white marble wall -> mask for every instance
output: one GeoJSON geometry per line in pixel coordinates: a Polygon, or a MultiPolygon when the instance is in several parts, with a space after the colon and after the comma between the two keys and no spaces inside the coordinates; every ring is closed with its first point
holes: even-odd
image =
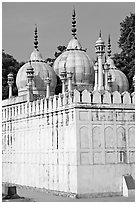
{"type": "Polygon", "coordinates": [[[2,119],[2,147],[3,155],[2,159],[3,163],[2,167],[3,169],[2,176],[3,182],[6,182],[46,189],[83,194],[84,193],[117,192],[121,191],[122,185],[122,175],[130,172],[134,178],[135,138],[135,114],[134,112],[135,94],[124,93],[120,94],[117,91],[112,94],[109,92],[99,93],[101,92],[91,92],[84,90],[81,95],[76,89],[75,91],[66,94],[52,97],[48,100],[44,99],[39,100],[28,103],[18,99],[9,101],[7,100],[3,102],[2,119]]]}
{"type": "Polygon", "coordinates": [[[100,109],[96,106],[92,107],[92,109],[87,107],[88,108],[77,108],[76,116],[77,124],[78,151],[78,194],[89,193],[100,193],[113,192],[118,193],[122,191],[122,175],[127,174],[131,174],[135,179],[135,171],[134,167],[135,161],[135,114],[133,110],[129,109],[111,109],[105,107],[100,109]]]}
{"type": "Polygon", "coordinates": [[[76,128],[74,115],[75,117],[74,109],[59,110],[55,112],[50,112],[42,113],[38,112],[38,104],[36,101],[36,115],[31,115],[31,111],[28,113],[29,104],[24,103],[22,106],[24,112],[16,117],[16,115],[12,116],[12,121],[8,122],[8,117],[3,122],[3,182],[14,183],[27,186],[31,186],[39,188],[43,188],[53,190],[69,192],[77,192],[77,169],[76,171],[77,160],[75,129],[76,128]]]}

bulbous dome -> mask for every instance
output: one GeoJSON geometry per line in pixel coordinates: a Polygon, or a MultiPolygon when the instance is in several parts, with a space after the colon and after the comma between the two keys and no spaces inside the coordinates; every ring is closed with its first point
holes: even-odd
{"type": "Polygon", "coordinates": [[[112,78],[112,85],[111,90],[114,91],[119,91],[121,93],[125,91],[128,91],[129,89],[129,85],[128,80],[126,76],[123,72],[116,68],[116,67],[112,58],[110,57],[108,57],[107,62],[110,66],[108,67],[110,68],[108,72],[111,74],[112,78]]]}
{"type": "MultiPolygon", "coordinates": [[[[31,64],[34,70],[34,78],[32,83],[33,89],[33,94],[40,95],[46,95],[46,79],[49,75],[51,79],[50,88],[51,95],[53,95],[55,92],[56,85],[57,83],[57,79],[56,74],[52,68],[46,63],[42,60],[42,56],[38,49],[35,49],[32,53],[30,57],[31,64]]],[[[27,61],[19,70],[17,74],[16,80],[16,84],[18,89],[18,95],[25,95],[27,90],[27,72],[26,74],[27,69],[30,65],[29,61],[28,63],[27,61]]]]}
{"type": "Polygon", "coordinates": [[[69,41],[66,51],[63,52],[55,61],[53,67],[57,75],[60,77],[61,72],[65,70],[67,72],[72,72],[73,74],[72,80],[72,84],[77,85],[81,84],[82,85],[88,85],[93,86],[94,80],[94,74],[93,63],[88,56],[77,39],[74,38],[69,41]]]}

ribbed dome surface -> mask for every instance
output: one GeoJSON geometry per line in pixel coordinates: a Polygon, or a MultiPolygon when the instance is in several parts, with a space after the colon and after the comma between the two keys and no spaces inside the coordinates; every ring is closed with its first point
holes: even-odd
{"type": "Polygon", "coordinates": [[[60,76],[61,70],[62,72],[65,68],[67,72],[72,72],[73,74],[72,82],[77,84],[82,83],[80,84],[84,84],[86,83],[88,85],[93,84],[94,80],[94,74],[93,63],[88,56],[85,51],[86,50],[83,50],[78,40],[73,38],[69,43],[65,52],[62,53],[55,61],[53,67],[56,73],[56,74],[60,76]]]}
{"type": "Polygon", "coordinates": [[[129,89],[129,85],[128,80],[126,76],[123,72],[116,68],[115,64],[114,66],[114,61],[109,57],[108,56],[107,62],[110,66],[109,73],[111,74],[112,78],[112,91],[118,91],[122,93],[122,92],[130,90],[129,89]]]}
{"type": "MultiPolygon", "coordinates": [[[[45,81],[48,75],[48,73],[51,78],[50,88],[51,94],[52,96],[55,92],[56,85],[57,83],[57,79],[56,74],[52,68],[46,63],[42,60],[42,56],[38,50],[34,50],[31,55],[30,59],[32,67],[33,67],[34,71],[33,89],[33,93],[36,94],[41,95],[45,95],[46,93],[46,81],[45,81]]],[[[27,62],[20,68],[17,74],[16,80],[16,84],[18,89],[18,95],[25,95],[27,90],[27,76],[26,71],[29,65],[31,64],[28,62],[27,62]]]]}

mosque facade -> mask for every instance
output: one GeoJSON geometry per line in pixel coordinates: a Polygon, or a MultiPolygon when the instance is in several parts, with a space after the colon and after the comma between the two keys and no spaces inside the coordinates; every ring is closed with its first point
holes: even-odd
{"type": "Polygon", "coordinates": [[[135,93],[128,93],[129,87],[127,78],[124,73],[117,69],[111,56],[111,50],[110,35],[108,39],[107,57],[104,56],[105,52],[105,44],[99,32],[99,37],[95,44],[95,50],[97,58],[94,64],[85,51],[76,36],[76,14],[74,9],[72,15],[72,37],[66,49],[55,61],[52,67],[44,61],[38,47],[38,40],[37,27],[35,28],[34,39],[34,50],[31,55],[29,60],[19,69],[16,79],[16,83],[18,90],[18,97],[12,96],[12,88],[14,80],[11,72],[8,76],[9,94],[9,98],[2,101],[2,182],[6,184],[26,186],[58,192],[64,192],[68,194],[87,195],[106,195],[121,194],[123,187],[123,175],[131,175],[135,180],[135,93]],[[56,89],[59,80],[61,84],[61,93],[56,94],[56,89]]]}

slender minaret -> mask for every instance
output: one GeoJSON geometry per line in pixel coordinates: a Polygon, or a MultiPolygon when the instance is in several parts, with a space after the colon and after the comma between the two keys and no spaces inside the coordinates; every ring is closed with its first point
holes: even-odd
{"type": "Polygon", "coordinates": [[[103,61],[103,55],[105,52],[105,46],[104,42],[101,37],[101,31],[100,31],[98,40],[96,41],[95,50],[98,57],[98,90],[100,91],[104,90],[103,83],[103,65],[102,67],[103,61]]]}
{"type": "Polygon", "coordinates": [[[110,34],[109,33],[108,40],[108,50],[107,48],[108,57],[111,57],[111,43],[109,42],[111,42],[110,38],[110,34]]]}
{"type": "Polygon", "coordinates": [[[65,91],[65,84],[67,79],[66,75],[67,77],[66,66],[66,62],[64,65],[64,69],[61,71],[60,76],[62,83],[62,92],[64,95],[65,91]]]}
{"type": "Polygon", "coordinates": [[[28,91],[27,95],[28,97],[27,98],[28,102],[33,101],[33,90],[32,83],[34,76],[34,70],[31,64],[31,61],[29,61],[30,65],[28,66],[26,71],[27,77],[27,83],[28,81],[27,88],[27,93],[28,91]]]}
{"type": "Polygon", "coordinates": [[[109,66],[106,60],[106,55],[105,57],[104,69],[105,81],[105,90],[108,90],[106,91],[110,90],[108,83],[108,76],[109,66]]]}
{"type": "Polygon", "coordinates": [[[9,73],[8,75],[8,79],[9,93],[9,98],[13,97],[12,96],[12,87],[14,82],[14,78],[12,73],[9,73]]]}
{"type": "Polygon", "coordinates": [[[50,88],[51,78],[49,74],[49,71],[47,74],[46,83],[47,83],[46,96],[47,100],[50,96],[50,88]]]}
{"type": "Polygon", "coordinates": [[[75,7],[73,7],[72,18],[72,34],[73,38],[77,39],[76,34],[77,29],[76,28],[76,16],[75,7]]]}
{"type": "Polygon", "coordinates": [[[94,66],[95,76],[95,80],[94,91],[97,91],[98,89],[98,58],[97,61],[96,61],[94,66]]]}

